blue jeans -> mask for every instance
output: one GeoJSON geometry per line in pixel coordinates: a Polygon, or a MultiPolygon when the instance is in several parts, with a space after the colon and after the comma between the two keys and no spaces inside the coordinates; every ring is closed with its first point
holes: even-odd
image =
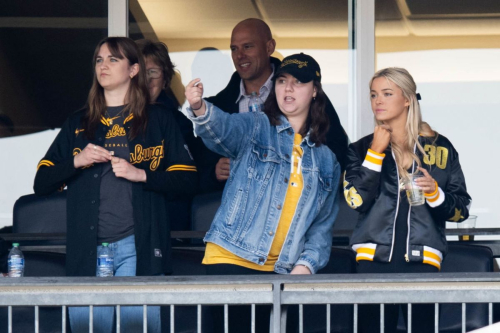
{"type": "MultiPolygon", "coordinates": [[[[112,250],[114,254],[114,276],[135,276],[136,272],[136,262],[135,237],[132,235],[108,245],[112,250]]],[[[142,306],[120,306],[121,328],[121,332],[142,332],[143,326],[143,310],[142,306]]],[[[114,307],[94,307],[93,312],[93,329],[95,333],[111,333],[113,330],[114,314],[114,307]]],[[[69,312],[71,328],[73,333],[89,332],[89,307],[70,307],[69,312]]],[[[160,306],[148,306],[147,313],[148,332],[158,333],[161,331],[160,310],[160,306]]],[[[97,248],[98,253],[102,246],[99,245],[97,248]]]]}

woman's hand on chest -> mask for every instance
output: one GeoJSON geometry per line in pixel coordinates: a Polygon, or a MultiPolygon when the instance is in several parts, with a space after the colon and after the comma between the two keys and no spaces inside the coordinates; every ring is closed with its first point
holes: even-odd
{"type": "Polygon", "coordinates": [[[143,170],[135,167],[123,158],[113,157],[111,161],[112,168],[114,173],[116,177],[123,178],[133,182],[146,182],[147,179],[146,172],[143,170]]]}

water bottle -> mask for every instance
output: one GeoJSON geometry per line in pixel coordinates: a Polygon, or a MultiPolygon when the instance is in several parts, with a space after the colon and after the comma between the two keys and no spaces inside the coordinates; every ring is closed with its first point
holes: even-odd
{"type": "Polygon", "coordinates": [[[13,247],[10,252],[8,256],[8,269],[9,277],[22,277],[24,274],[24,258],[23,254],[19,248],[19,243],[13,243],[13,247]]]}
{"type": "Polygon", "coordinates": [[[258,96],[256,92],[252,92],[251,95],[249,103],[249,111],[252,112],[262,112],[262,102],[259,96],[258,96]]]}
{"type": "Polygon", "coordinates": [[[112,250],[108,247],[108,243],[102,243],[102,246],[98,253],[97,264],[97,276],[102,277],[108,277],[113,276],[114,264],[114,256],[112,250]]]}

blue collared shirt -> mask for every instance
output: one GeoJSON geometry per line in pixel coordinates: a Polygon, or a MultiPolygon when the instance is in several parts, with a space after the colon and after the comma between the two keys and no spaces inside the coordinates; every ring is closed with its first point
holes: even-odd
{"type": "MultiPolygon", "coordinates": [[[[250,108],[249,109],[249,105],[251,94],[246,94],[245,86],[244,85],[243,80],[240,80],[240,94],[235,102],[239,104],[239,112],[242,113],[249,112],[250,108]]],[[[272,68],[272,72],[264,84],[259,90],[258,95],[263,104],[269,95],[273,85],[272,77],[274,76],[274,64],[271,64],[272,68]]]]}

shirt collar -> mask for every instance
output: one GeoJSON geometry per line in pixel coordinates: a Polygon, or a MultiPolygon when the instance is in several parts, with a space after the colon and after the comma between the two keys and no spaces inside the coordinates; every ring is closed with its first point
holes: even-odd
{"type": "MultiPolygon", "coordinates": [[[[278,133],[280,133],[283,131],[288,130],[293,131],[293,130],[290,124],[287,119],[284,115],[281,115],[280,118],[280,125],[277,125],[276,128],[278,133]]],[[[315,146],[315,143],[310,140],[310,130],[309,130],[306,135],[303,139],[302,141],[304,142],[305,141],[308,146],[311,147],[311,148],[315,146]]]]}
{"type": "MultiPolygon", "coordinates": [[[[275,66],[273,63],[271,63],[272,71],[271,75],[268,78],[264,84],[260,89],[260,90],[265,89],[269,91],[272,87],[272,77],[274,76],[275,66]]],[[[235,104],[239,103],[241,99],[245,97],[249,98],[251,96],[248,94],[246,94],[245,87],[242,79],[240,79],[240,93],[237,98],[235,104]]],[[[259,90],[259,94],[259,95],[263,95],[260,92],[259,90]]]]}

